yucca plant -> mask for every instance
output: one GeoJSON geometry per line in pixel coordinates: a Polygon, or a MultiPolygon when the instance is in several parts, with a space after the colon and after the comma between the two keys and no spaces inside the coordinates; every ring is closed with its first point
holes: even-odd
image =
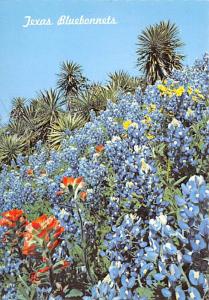
{"type": "Polygon", "coordinates": [[[89,92],[95,94],[95,95],[99,93],[100,91],[104,86],[103,87],[102,83],[98,82],[90,82],[92,83],[88,84],[87,89],[89,92]]]}
{"type": "Polygon", "coordinates": [[[61,142],[66,136],[70,134],[70,132],[82,127],[85,123],[85,119],[80,115],[76,114],[64,113],[60,114],[57,120],[51,125],[51,129],[49,134],[48,137],[48,141],[51,146],[51,147],[58,148],[59,150],[61,142]]]}
{"type": "Polygon", "coordinates": [[[45,131],[47,132],[52,123],[56,121],[60,112],[62,111],[63,105],[64,104],[60,97],[60,94],[55,90],[50,89],[50,90],[42,92],[41,90],[39,97],[36,101],[38,116],[37,115],[39,126],[44,127],[45,131]]]}
{"type": "Polygon", "coordinates": [[[76,95],[86,87],[87,81],[86,77],[82,74],[82,67],[78,64],[72,61],[66,61],[61,64],[61,70],[59,74],[57,74],[59,78],[57,82],[57,87],[58,89],[65,98],[71,97],[76,95]]]}
{"type": "Polygon", "coordinates": [[[117,71],[113,73],[110,73],[109,76],[108,85],[111,89],[111,86],[113,89],[120,90],[126,92],[134,93],[138,87],[140,87],[142,83],[142,79],[141,79],[137,77],[130,76],[127,72],[123,71],[117,71]]]}
{"type": "Polygon", "coordinates": [[[18,154],[22,153],[25,147],[26,143],[26,142],[23,138],[19,137],[16,135],[7,135],[3,134],[5,135],[0,136],[0,162],[3,163],[8,164],[13,160],[15,161],[18,155],[18,154]]]}
{"type": "Polygon", "coordinates": [[[84,92],[79,93],[76,97],[72,98],[71,104],[71,108],[73,112],[81,114],[86,120],[89,120],[91,110],[93,110],[97,115],[102,109],[103,111],[106,107],[107,100],[105,96],[104,95],[104,88],[102,87],[95,87],[93,88],[88,90],[84,92]]]}
{"type": "Polygon", "coordinates": [[[20,120],[19,118],[17,119],[11,120],[8,125],[8,132],[11,134],[16,134],[18,136],[22,136],[28,129],[28,127],[26,127],[26,124],[22,118],[20,120]]]}
{"type": "Polygon", "coordinates": [[[153,84],[158,80],[162,80],[167,77],[171,75],[173,69],[181,69],[184,56],[177,51],[184,45],[181,41],[179,37],[179,31],[176,25],[169,22],[162,21],[158,24],[152,25],[148,27],[138,36],[137,51],[137,67],[144,72],[147,82],[153,84]]]}
{"type": "Polygon", "coordinates": [[[33,100],[33,101],[24,107],[22,111],[22,115],[20,120],[18,119],[19,122],[24,122],[26,127],[25,129],[28,130],[37,130],[38,126],[39,109],[36,101],[33,100]]]}
{"type": "Polygon", "coordinates": [[[18,118],[14,119],[10,119],[10,121],[8,125],[8,132],[11,134],[15,134],[19,137],[24,137],[26,141],[27,139],[28,150],[35,145],[35,144],[42,136],[42,132],[44,129],[42,123],[40,123],[39,117],[39,113],[36,100],[31,101],[28,105],[25,105],[22,109],[21,114],[18,118]]]}
{"type": "Polygon", "coordinates": [[[20,119],[22,115],[22,112],[24,108],[26,103],[26,99],[21,97],[15,97],[14,99],[13,97],[12,104],[12,109],[10,113],[10,119],[14,120],[15,119],[20,119]]]}
{"type": "Polygon", "coordinates": [[[113,85],[108,85],[104,87],[103,87],[100,91],[97,96],[100,100],[101,102],[105,103],[105,106],[109,100],[110,101],[111,101],[115,103],[117,102],[119,97],[120,91],[120,90],[113,85]]]}

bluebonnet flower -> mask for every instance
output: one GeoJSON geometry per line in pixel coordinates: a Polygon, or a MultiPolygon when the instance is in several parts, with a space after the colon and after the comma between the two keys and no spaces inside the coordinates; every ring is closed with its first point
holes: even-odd
{"type": "Polygon", "coordinates": [[[168,281],[174,282],[178,280],[179,278],[180,280],[181,275],[181,271],[179,269],[177,265],[173,264],[172,263],[169,267],[170,274],[168,278],[170,280],[168,281]]]}
{"type": "Polygon", "coordinates": [[[16,287],[14,283],[10,283],[4,290],[4,295],[2,296],[2,300],[17,300],[18,298],[17,299],[16,287]]]}
{"type": "Polygon", "coordinates": [[[188,290],[189,297],[187,298],[190,300],[201,300],[202,298],[200,294],[196,288],[194,287],[190,287],[188,290]]]}
{"type": "Polygon", "coordinates": [[[162,295],[166,298],[170,298],[172,294],[168,288],[163,288],[162,290],[161,288],[162,295]]]}
{"type": "Polygon", "coordinates": [[[190,270],[189,273],[189,279],[192,284],[192,285],[196,286],[199,285],[203,285],[205,281],[204,275],[198,271],[192,270],[190,270]]]}
{"type": "Polygon", "coordinates": [[[169,255],[173,255],[177,254],[177,249],[174,245],[169,242],[167,242],[163,247],[164,252],[169,255]]]}
{"type": "Polygon", "coordinates": [[[111,280],[115,281],[113,280],[117,279],[118,275],[119,275],[119,271],[118,267],[113,265],[114,266],[110,266],[109,268],[109,272],[111,280]]]}
{"type": "Polygon", "coordinates": [[[185,292],[184,291],[181,286],[177,286],[175,289],[175,295],[177,300],[185,300],[186,298],[185,292]]]}

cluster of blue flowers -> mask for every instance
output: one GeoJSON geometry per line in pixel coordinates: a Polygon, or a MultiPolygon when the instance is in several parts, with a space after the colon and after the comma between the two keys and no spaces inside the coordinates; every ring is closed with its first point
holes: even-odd
{"type": "MultiPolygon", "coordinates": [[[[109,102],[106,110],[96,117],[92,114],[90,122],[64,140],[60,151],[49,151],[44,145],[38,144],[36,153],[28,157],[19,156],[12,169],[4,165],[0,175],[0,204],[3,211],[13,208],[22,208],[29,203],[34,203],[38,200],[45,199],[51,203],[53,212],[65,228],[65,238],[79,242],[81,233],[77,222],[78,216],[73,211],[73,202],[69,200],[67,206],[65,195],[57,196],[63,176],[84,177],[88,195],[84,206],[90,210],[88,216],[81,212],[83,219],[88,218],[92,211],[100,217],[101,211],[106,217],[105,224],[109,229],[99,247],[99,257],[108,259],[109,264],[105,276],[89,289],[83,299],[88,300],[117,300],[184,299],[197,300],[202,299],[208,292],[207,280],[209,252],[209,221],[208,210],[209,190],[207,186],[207,157],[209,153],[208,91],[209,85],[209,58],[206,54],[202,60],[196,62],[194,67],[175,72],[171,79],[148,87],[144,93],[139,89],[135,95],[122,95],[117,104],[109,102]],[[103,152],[95,151],[98,145],[104,146],[103,152]]],[[[13,286],[8,286],[8,300],[15,290],[13,286]]],[[[17,263],[13,269],[7,272],[18,272],[17,263]]],[[[0,267],[0,274],[6,272],[6,268],[0,267]]],[[[5,256],[1,260],[5,266],[5,256]]],[[[93,231],[98,229],[96,223],[93,231]]],[[[68,258],[73,261],[73,257],[68,258]]]]}
{"type": "Polygon", "coordinates": [[[92,290],[92,298],[86,297],[86,299],[101,299],[108,293],[113,296],[106,299],[142,299],[136,293],[134,286],[162,286],[161,293],[166,298],[170,298],[175,295],[177,299],[202,299],[202,294],[209,289],[205,274],[208,270],[208,250],[209,232],[208,203],[208,195],[209,191],[202,176],[193,176],[186,184],[182,184],[182,195],[176,197],[177,203],[180,209],[178,221],[174,223],[174,218],[161,212],[154,218],[150,218],[146,221],[143,217],[139,218],[133,214],[125,215],[122,223],[118,226],[113,226],[111,233],[107,234],[105,244],[108,249],[100,254],[103,256],[108,256],[111,262],[109,270],[109,277],[92,290]],[[163,288],[165,280],[167,286],[163,288]],[[188,286],[185,290],[185,284],[188,286]]]}

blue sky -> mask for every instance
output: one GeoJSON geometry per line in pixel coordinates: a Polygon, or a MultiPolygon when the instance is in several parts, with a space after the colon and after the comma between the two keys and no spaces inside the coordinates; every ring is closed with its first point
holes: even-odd
{"type": "Polygon", "coordinates": [[[122,69],[134,75],[138,74],[136,66],[136,47],[137,35],[147,26],[162,20],[170,20],[179,26],[181,38],[186,44],[183,50],[186,55],[185,64],[191,64],[195,58],[200,57],[204,52],[209,50],[209,2],[194,0],[160,0],[111,0],[10,0],[0,0],[0,33],[1,38],[0,55],[0,114],[3,121],[7,120],[12,98],[19,96],[30,98],[34,98],[39,90],[55,87],[60,63],[65,60],[72,60],[81,64],[85,74],[92,81],[105,81],[109,72],[122,69]],[[50,18],[54,23],[61,14],[75,18],[80,16],[89,17],[105,17],[110,16],[115,17],[118,23],[117,25],[63,26],[36,26],[25,28],[21,27],[25,22],[24,16],[30,16],[34,18],[50,18]]]}

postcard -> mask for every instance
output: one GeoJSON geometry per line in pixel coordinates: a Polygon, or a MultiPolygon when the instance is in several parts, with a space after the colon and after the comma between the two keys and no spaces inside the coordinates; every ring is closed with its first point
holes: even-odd
{"type": "Polygon", "coordinates": [[[205,0],[27,0],[0,0],[0,193],[0,300],[194,300],[209,299],[209,81],[209,2],[205,0]]]}

